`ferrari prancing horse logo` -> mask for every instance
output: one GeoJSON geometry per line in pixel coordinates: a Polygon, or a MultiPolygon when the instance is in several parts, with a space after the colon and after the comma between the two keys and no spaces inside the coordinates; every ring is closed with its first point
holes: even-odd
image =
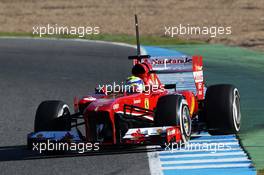
{"type": "Polygon", "coordinates": [[[144,101],[145,107],[147,109],[149,109],[149,99],[147,97],[144,101]]]}

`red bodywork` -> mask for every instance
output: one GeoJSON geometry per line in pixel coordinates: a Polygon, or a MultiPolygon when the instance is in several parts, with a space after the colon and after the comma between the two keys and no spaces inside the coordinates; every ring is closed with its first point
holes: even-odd
{"type": "MultiPolygon", "coordinates": [[[[170,92],[168,90],[164,89],[164,85],[160,81],[156,73],[150,73],[152,70],[152,65],[146,59],[140,63],[136,62],[135,66],[140,66],[138,67],[144,68],[144,73],[140,72],[141,73],[134,75],[139,77],[144,81],[145,85],[155,85],[158,87],[156,91],[151,91],[148,93],[139,93],[131,94],[121,93],[101,94],[97,94],[86,96],[79,100],[75,99],[75,109],[81,106],[85,106],[85,110],[83,111],[85,123],[86,131],[86,137],[87,141],[91,141],[91,138],[89,118],[92,117],[91,113],[96,112],[102,112],[107,113],[107,117],[110,119],[112,127],[112,145],[117,143],[116,137],[115,118],[115,113],[124,113],[124,105],[131,105],[143,108],[150,110],[154,110],[156,106],[158,99],[162,96],[173,93],[176,94],[182,94],[185,98],[189,107],[190,112],[192,117],[198,113],[198,102],[204,98],[204,87],[202,71],[202,58],[199,56],[192,56],[192,61],[193,67],[195,86],[196,84],[197,94],[195,94],[191,91],[186,90],[182,91],[178,91],[170,92]]],[[[178,137],[175,139],[180,139],[179,130],[174,128],[176,130],[176,134],[173,135],[167,134],[167,139],[171,139],[171,137],[178,137]]],[[[139,131],[134,134],[136,138],[142,139],[143,137],[139,131]]],[[[153,116],[144,116],[149,122],[153,122],[153,116]]],[[[133,111],[133,116],[137,117],[137,112],[133,111]]]]}

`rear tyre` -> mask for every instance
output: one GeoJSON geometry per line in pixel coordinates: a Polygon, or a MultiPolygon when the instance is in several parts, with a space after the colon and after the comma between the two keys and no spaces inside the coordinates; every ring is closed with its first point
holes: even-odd
{"type": "Polygon", "coordinates": [[[238,89],[232,85],[222,84],[224,85],[214,85],[209,87],[206,92],[205,101],[205,119],[207,124],[208,130],[208,131],[211,135],[232,134],[236,134],[239,132],[240,128],[241,121],[240,102],[240,97],[238,89]]]}
{"type": "Polygon", "coordinates": [[[189,108],[185,99],[180,95],[165,95],[167,96],[163,96],[158,100],[155,114],[154,119],[155,126],[159,127],[160,126],[180,126],[180,128],[182,136],[182,142],[185,143],[190,139],[191,133],[191,120],[190,115],[189,108]]]}
{"type": "Polygon", "coordinates": [[[35,119],[34,130],[35,132],[42,131],[69,131],[71,128],[71,123],[69,115],[70,115],[69,108],[67,104],[61,101],[43,101],[38,107],[36,112],[35,119]]]}

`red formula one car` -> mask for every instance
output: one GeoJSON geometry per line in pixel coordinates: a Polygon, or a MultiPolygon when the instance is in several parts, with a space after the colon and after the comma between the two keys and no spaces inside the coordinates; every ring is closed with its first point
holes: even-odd
{"type": "Polygon", "coordinates": [[[104,144],[161,144],[173,142],[187,142],[194,131],[206,130],[211,134],[235,134],[239,131],[241,114],[240,115],[239,94],[238,89],[231,85],[214,85],[207,88],[205,93],[202,67],[202,58],[198,56],[177,58],[171,57],[162,57],[152,58],[148,56],[130,57],[136,60],[132,70],[133,75],[141,77],[146,85],[150,85],[142,93],[108,92],[105,86],[96,89],[96,93],[84,97],[79,100],[75,99],[75,114],[70,114],[68,105],[61,101],[45,101],[40,104],[37,110],[35,120],[35,131],[28,135],[28,143],[50,140],[51,141],[61,141],[70,140],[76,142],[88,142],[104,144]],[[183,78],[185,73],[187,81],[187,89],[182,88],[178,91],[177,84],[162,84],[159,77],[164,78],[179,75],[183,78]],[[83,124],[85,125],[85,133],[82,134],[77,127],[83,124]],[[77,122],[82,119],[84,122],[77,122]]]}
{"type": "Polygon", "coordinates": [[[83,142],[98,143],[104,145],[137,144],[157,144],[187,142],[190,138],[192,133],[202,131],[207,131],[211,134],[236,134],[240,129],[240,122],[241,118],[240,107],[240,99],[238,89],[232,85],[223,84],[210,86],[206,89],[204,85],[202,57],[198,56],[168,57],[151,57],[147,55],[140,55],[140,50],[138,55],[129,57],[134,60],[134,65],[132,69],[132,74],[143,79],[146,88],[140,93],[128,93],[122,90],[115,92],[113,89],[109,92],[105,86],[97,88],[95,93],[84,97],[80,99],[75,98],[74,103],[75,113],[71,115],[68,105],[61,101],[45,101],[40,104],[37,110],[35,118],[35,128],[34,132],[28,135],[28,144],[31,148],[33,143],[50,141],[53,142],[83,142]],[[79,129],[79,125],[85,125],[84,133],[79,129]]]}

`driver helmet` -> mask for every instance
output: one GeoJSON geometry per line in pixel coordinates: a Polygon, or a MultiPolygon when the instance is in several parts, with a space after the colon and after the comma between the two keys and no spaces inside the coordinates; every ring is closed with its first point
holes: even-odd
{"type": "Polygon", "coordinates": [[[144,88],[144,83],[142,79],[138,77],[134,76],[131,76],[127,78],[125,86],[125,89],[127,93],[142,93],[144,88]]]}

